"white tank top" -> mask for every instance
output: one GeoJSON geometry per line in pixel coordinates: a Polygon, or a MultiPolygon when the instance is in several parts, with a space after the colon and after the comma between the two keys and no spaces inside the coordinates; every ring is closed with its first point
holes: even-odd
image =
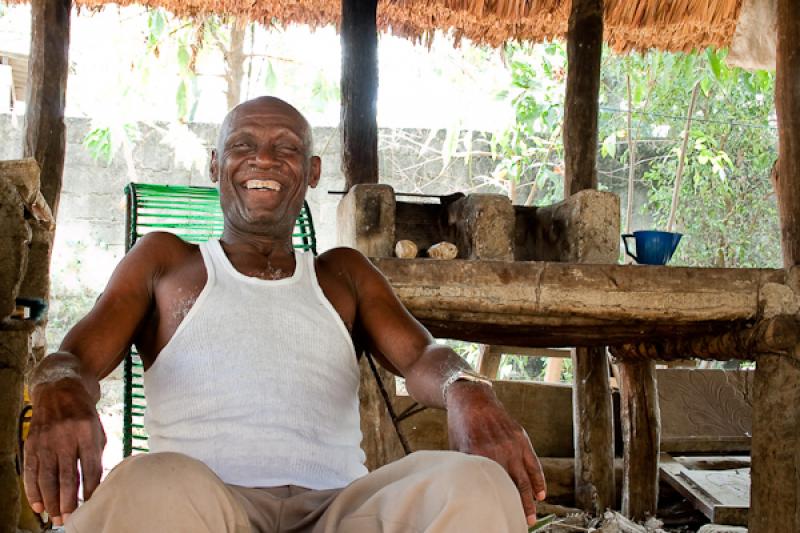
{"type": "Polygon", "coordinates": [[[251,487],[295,485],[318,490],[340,488],[367,473],[361,442],[358,400],[359,372],[353,344],[347,329],[318,284],[312,253],[295,252],[296,266],[293,276],[278,280],[264,280],[243,275],[228,260],[218,240],[199,245],[209,278],[199,297],[144,377],[148,405],[145,420],[151,452],[180,452],[205,462],[225,483],[251,487]]]}

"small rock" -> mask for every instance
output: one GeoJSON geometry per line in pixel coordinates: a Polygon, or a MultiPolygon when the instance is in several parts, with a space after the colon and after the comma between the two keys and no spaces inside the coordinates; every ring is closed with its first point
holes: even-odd
{"type": "Polygon", "coordinates": [[[408,259],[416,257],[418,252],[418,248],[414,242],[410,240],[401,240],[396,243],[395,247],[395,251],[396,257],[400,258],[404,258],[408,259]]]}
{"type": "Polygon", "coordinates": [[[436,259],[450,260],[456,258],[458,254],[458,249],[455,244],[445,241],[433,245],[428,249],[427,253],[429,257],[436,259]]]}

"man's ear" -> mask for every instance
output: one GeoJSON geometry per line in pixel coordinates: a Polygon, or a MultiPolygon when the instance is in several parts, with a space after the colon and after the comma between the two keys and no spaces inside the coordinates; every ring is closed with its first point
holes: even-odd
{"type": "Polygon", "coordinates": [[[321,158],[318,156],[312,156],[310,160],[309,177],[309,188],[316,188],[319,182],[321,174],[321,158]]]}
{"type": "Polygon", "coordinates": [[[218,179],[219,163],[217,157],[216,149],[212,149],[211,154],[210,165],[209,169],[210,173],[210,178],[212,183],[217,183],[218,179]]]}

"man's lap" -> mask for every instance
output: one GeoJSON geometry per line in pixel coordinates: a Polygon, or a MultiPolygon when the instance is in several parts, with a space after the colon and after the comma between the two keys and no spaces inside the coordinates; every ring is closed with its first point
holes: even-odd
{"type": "MultiPolygon", "coordinates": [[[[67,533],[82,533],[102,530],[93,525],[88,529],[80,524],[93,524],[91,516],[114,514],[110,509],[99,509],[111,505],[125,510],[120,512],[126,516],[137,512],[165,531],[181,531],[183,524],[194,523],[185,530],[199,533],[198,523],[214,533],[226,531],[337,533],[380,531],[398,533],[459,531],[525,531],[524,516],[514,484],[499,465],[487,459],[454,452],[426,451],[415,453],[374,471],[339,490],[318,491],[292,486],[265,488],[249,488],[223,484],[203,463],[179,454],[149,454],[127,459],[112,472],[91,500],[74,515],[67,533]],[[216,525],[208,524],[206,518],[196,513],[198,504],[223,517],[227,524],[220,530],[219,515],[212,518],[216,525]],[[475,522],[477,515],[493,525],[489,530],[475,522]],[[133,500],[120,506],[119,498],[129,498],[133,500]],[[243,529],[242,522],[249,523],[249,529],[243,529]]],[[[113,531],[126,531],[121,523],[113,531]]]]}

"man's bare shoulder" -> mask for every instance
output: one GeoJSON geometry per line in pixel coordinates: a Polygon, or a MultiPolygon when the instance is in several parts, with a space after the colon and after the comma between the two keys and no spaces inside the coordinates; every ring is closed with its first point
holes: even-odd
{"type": "Polygon", "coordinates": [[[198,245],[187,242],[175,235],[168,232],[156,231],[144,235],[138,239],[134,247],[130,250],[129,254],[134,254],[148,257],[157,262],[174,260],[178,260],[197,253],[199,249],[198,245]]]}
{"type": "Polygon", "coordinates": [[[371,264],[368,258],[359,251],[355,249],[347,247],[336,247],[324,252],[317,257],[317,265],[334,272],[346,272],[351,275],[356,274],[366,269],[370,269],[371,264]]]}

